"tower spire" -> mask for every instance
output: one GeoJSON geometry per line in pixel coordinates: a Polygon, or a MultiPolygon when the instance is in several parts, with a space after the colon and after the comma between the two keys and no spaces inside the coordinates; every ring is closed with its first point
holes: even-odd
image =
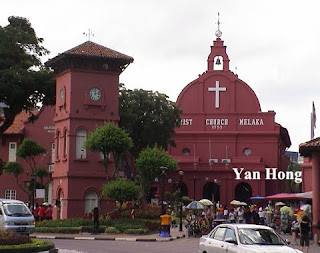
{"type": "Polygon", "coordinates": [[[222,33],[220,29],[220,16],[219,18],[220,14],[218,11],[218,20],[217,25],[218,23],[218,29],[215,33],[216,37],[219,38],[222,36],[222,33]]]}

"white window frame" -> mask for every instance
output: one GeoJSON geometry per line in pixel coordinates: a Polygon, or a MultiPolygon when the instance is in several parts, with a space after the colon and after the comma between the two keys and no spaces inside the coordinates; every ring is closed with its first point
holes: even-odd
{"type": "Polygon", "coordinates": [[[86,159],[86,150],[84,146],[84,144],[87,138],[87,134],[85,130],[83,128],[76,130],[76,158],[79,159],[86,159]]]}
{"type": "Polygon", "coordinates": [[[16,190],[12,189],[5,189],[4,196],[5,199],[12,199],[16,200],[16,190]]]}
{"type": "Polygon", "coordinates": [[[17,146],[17,142],[9,142],[9,154],[8,161],[11,162],[16,162],[16,156],[17,146]],[[14,148],[11,148],[13,144],[14,148]]]}

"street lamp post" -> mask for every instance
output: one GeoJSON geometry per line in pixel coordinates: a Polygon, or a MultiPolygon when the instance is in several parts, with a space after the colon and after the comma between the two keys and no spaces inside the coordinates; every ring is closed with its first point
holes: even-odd
{"type": "Polygon", "coordinates": [[[167,169],[167,167],[162,166],[159,168],[163,171],[161,171],[160,180],[157,178],[155,178],[155,182],[159,182],[161,185],[161,215],[164,215],[165,214],[164,207],[164,195],[165,179],[165,173],[167,169]]]}
{"type": "Polygon", "coordinates": [[[179,182],[180,198],[180,219],[179,230],[180,232],[183,231],[182,228],[182,177],[184,174],[184,172],[183,171],[179,171],[179,182]]]}

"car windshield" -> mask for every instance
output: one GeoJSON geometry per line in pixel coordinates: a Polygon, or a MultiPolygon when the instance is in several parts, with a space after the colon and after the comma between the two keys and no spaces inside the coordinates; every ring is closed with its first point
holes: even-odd
{"type": "Polygon", "coordinates": [[[273,231],[269,229],[265,229],[257,228],[259,229],[251,228],[242,228],[238,230],[239,234],[240,243],[250,245],[254,244],[265,245],[285,245],[284,241],[273,231]]]}
{"type": "Polygon", "coordinates": [[[23,204],[14,204],[8,203],[3,205],[4,211],[8,216],[30,216],[32,215],[29,209],[23,204]]]}

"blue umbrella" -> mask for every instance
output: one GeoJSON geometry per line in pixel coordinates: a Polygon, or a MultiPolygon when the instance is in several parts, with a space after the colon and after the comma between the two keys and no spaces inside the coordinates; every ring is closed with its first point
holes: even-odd
{"type": "Polygon", "coordinates": [[[255,197],[250,197],[250,200],[264,200],[265,198],[266,197],[258,196],[253,196],[255,197]]]}
{"type": "Polygon", "coordinates": [[[187,205],[186,208],[189,209],[199,210],[200,209],[205,209],[205,206],[200,203],[201,202],[195,201],[193,201],[187,205]]]}

